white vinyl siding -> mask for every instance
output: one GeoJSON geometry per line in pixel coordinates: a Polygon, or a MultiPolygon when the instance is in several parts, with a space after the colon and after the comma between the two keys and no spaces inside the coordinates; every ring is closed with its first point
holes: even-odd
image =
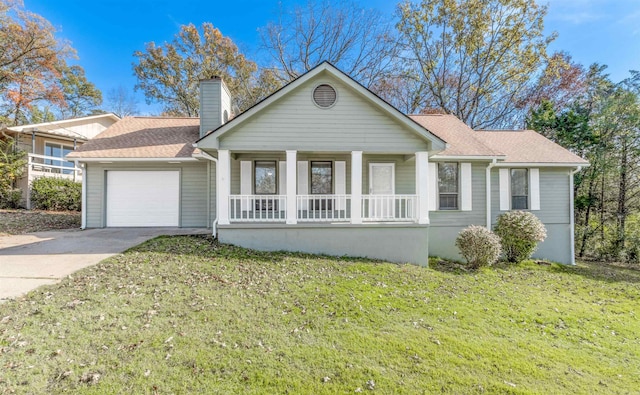
{"type": "Polygon", "coordinates": [[[179,226],[180,214],[180,171],[107,171],[106,226],[111,227],[179,226]]]}

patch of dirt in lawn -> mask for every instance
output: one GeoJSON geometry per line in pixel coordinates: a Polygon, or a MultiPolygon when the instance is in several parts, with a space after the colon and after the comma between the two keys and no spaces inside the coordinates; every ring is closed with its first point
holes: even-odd
{"type": "Polygon", "coordinates": [[[0,210],[0,236],[13,235],[42,231],[79,228],[81,224],[81,216],[79,212],[61,212],[30,210],[0,210]]]}

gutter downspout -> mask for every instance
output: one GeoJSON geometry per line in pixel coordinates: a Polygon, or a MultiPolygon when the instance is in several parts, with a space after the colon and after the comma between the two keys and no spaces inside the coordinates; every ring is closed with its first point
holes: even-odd
{"type": "MultiPolygon", "coordinates": [[[[219,195],[220,194],[216,193],[216,219],[213,221],[212,226],[212,236],[216,239],[217,235],[218,213],[217,213],[219,205],[218,198],[219,200],[219,195]]],[[[217,159],[209,154],[203,151],[201,151],[200,155],[205,159],[212,161],[216,164],[216,171],[217,173],[217,159]]],[[[194,148],[198,148],[196,144],[193,144],[194,148]]],[[[208,192],[210,198],[210,186],[208,192]]]]}
{"type": "Polygon", "coordinates": [[[494,158],[491,163],[487,166],[486,171],[485,179],[486,183],[486,228],[491,231],[492,216],[492,212],[491,208],[492,204],[491,199],[491,169],[495,166],[497,162],[497,158],[494,158]]]}
{"type": "Polygon", "coordinates": [[[569,172],[570,201],[570,247],[571,257],[570,264],[575,266],[575,222],[574,201],[575,197],[574,190],[574,175],[578,172],[582,170],[582,166],[578,166],[576,169],[569,172]]]}

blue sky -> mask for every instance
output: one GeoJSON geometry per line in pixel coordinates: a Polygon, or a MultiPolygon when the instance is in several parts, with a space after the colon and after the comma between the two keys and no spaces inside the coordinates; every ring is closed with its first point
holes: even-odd
{"type": "MultiPolygon", "coordinates": [[[[88,79],[96,84],[105,94],[111,89],[121,85],[132,91],[136,81],[132,71],[133,51],[144,49],[144,43],[152,41],[159,43],[171,40],[181,24],[210,22],[228,36],[251,58],[260,61],[259,56],[254,56],[260,49],[260,37],[257,29],[276,19],[280,4],[287,6],[306,1],[298,1],[200,0],[24,0],[26,8],[43,16],[59,29],[58,36],[67,39],[78,52],[78,63],[85,69],[88,79]]],[[[596,62],[608,65],[608,71],[615,82],[627,78],[629,70],[640,70],[640,0],[549,0],[549,11],[545,24],[547,32],[557,31],[558,37],[551,45],[551,51],[562,50],[568,52],[577,62],[587,65],[596,62]]],[[[390,15],[394,12],[396,1],[368,0],[362,3],[390,15]]],[[[146,106],[142,93],[138,93],[140,111],[145,112],[156,112],[159,106],[146,106]]]]}

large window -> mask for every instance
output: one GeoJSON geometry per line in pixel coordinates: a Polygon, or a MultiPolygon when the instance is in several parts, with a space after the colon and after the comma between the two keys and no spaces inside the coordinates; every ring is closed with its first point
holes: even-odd
{"type": "Polygon", "coordinates": [[[45,147],[44,155],[51,157],[60,158],[60,160],[49,159],[45,159],[44,162],[45,165],[59,166],[71,169],[65,169],[55,168],[51,170],[51,172],[58,173],[69,174],[73,174],[73,168],[75,167],[73,162],[65,161],[62,159],[69,153],[73,152],[73,147],[60,144],[61,143],[54,143],[46,142],[45,147]]]}
{"type": "Polygon", "coordinates": [[[328,161],[311,161],[311,194],[332,194],[332,187],[333,183],[332,176],[332,162],[328,161]]]}
{"type": "Polygon", "coordinates": [[[277,186],[276,163],[275,161],[255,161],[255,178],[254,176],[255,183],[254,188],[255,194],[262,194],[275,195],[277,192],[277,186]]]}
{"type": "Polygon", "coordinates": [[[458,210],[459,181],[458,163],[450,163],[446,162],[444,163],[438,163],[438,182],[439,204],[439,210],[458,210]]]}
{"type": "Polygon", "coordinates": [[[515,210],[522,209],[528,209],[528,197],[529,193],[528,180],[528,169],[511,169],[511,208],[515,210]]]}
{"type": "MultiPolygon", "coordinates": [[[[332,162],[328,161],[311,161],[311,194],[328,195],[332,194],[333,187],[332,172],[332,162]]],[[[332,203],[331,199],[321,198],[312,200],[312,209],[317,210],[332,210],[332,203]]]]}

